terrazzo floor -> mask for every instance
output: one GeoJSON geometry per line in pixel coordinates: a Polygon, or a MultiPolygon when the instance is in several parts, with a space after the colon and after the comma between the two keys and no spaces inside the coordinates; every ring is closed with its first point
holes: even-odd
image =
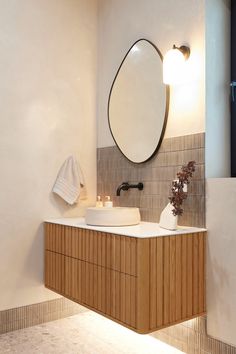
{"type": "Polygon", "coordinates": [[[8,353],[41,354],[134,354],[181,354],[182,352],[148,335],[139,335],[99,315],[90,311],[86,311],[77,315],[40,325],[0,335],[0,354],[8,353]]]}

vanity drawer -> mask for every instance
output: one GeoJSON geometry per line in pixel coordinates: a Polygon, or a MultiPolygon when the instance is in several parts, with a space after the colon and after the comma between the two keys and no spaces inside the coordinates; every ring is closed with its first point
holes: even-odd
{"type": "Polygon", "coordinates": [[[66,226],[49,223],[45,223],[45,249],[70,257],[96,265],[108,268],[112,270],[135,276],[137,275],[137,262],[136,258],[137,244],[137,239],[133,237],[128,237],[106,233],[66,226]]]}
{"type": "Polygon", "coordinates": [[[45,253],[45,283],[46,287],[47,287],[60,293],[63,294],[65,290],[65,258],[63,255],[59,254],[49,251],[46,250],[45,253]]]}
{"type": "Polygon", "coordinates": [[[105,268],[97,265],[59,254],[50,251],[46,251],[45,256],[45,285],[49,288],[61,294],[70,299],[97,311],[102,314],[107,316],[134,328],[136,327],[136,298],[137,278],[126,274],[105,268]]]}

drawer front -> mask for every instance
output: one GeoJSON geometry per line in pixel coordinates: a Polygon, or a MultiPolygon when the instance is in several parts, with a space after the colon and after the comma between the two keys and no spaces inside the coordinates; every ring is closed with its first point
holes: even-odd
{"type": "Polygon", "coordinates": [[[134,328],[136,327],[136,284],[137,278],[120,272],[115,271],[90,263],[49,251],[45,252],[45,285],[49,288],[56,291],[72,300],[85,305],[134,328]]]}
{"type": "Polygon", "coordinates": [[[64,293],[65,289],[65,258],[63,255],[59,254],[49,251],[45,251],[45,285],[51,289],[52,289],[62,294],[64,293]]]}
{"type": "Polygon", "coordinates": [[[90,263],[67,257],[65,257],[65,296],[75,300],[78,302],[87,306],[124,323],[132,327],[136,328],[136,277],[125,274],[115,271],[90,263]]]}
{"type": "Polygon", "coordinates": [[[104,267],[127,274],[135,276],[137,275],[137,261],[136,257],[137,251],[137,239],[132,237],[128,237],[111,234],[61,225],[45,223],[45,248],[52,251],[87,262],[91,263],[98,266],[104,267]]]}

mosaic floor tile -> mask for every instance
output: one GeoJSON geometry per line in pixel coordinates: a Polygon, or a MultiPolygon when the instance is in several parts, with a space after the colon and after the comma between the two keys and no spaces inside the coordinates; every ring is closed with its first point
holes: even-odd
{"type": "Polygon", "coordinates": [[[8,353],[27,354],[181,354],[182,352],[148,335],[139,335],[132,331],[90,311],[88,311],[74,316],[32,327],[4,334],[0,336],[0,354],[8,353]]]}

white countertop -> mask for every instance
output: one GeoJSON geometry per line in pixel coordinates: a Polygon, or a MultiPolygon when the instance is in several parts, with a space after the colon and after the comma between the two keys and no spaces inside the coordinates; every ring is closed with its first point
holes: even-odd
{"type": "Polygon", "coordinates": [[[143,238],[155,237],[185,234],[203,232],[207,229],[192,227],[178,226],[177,230],[173,231],[167,230],[160,227],[158,223],[145,222],[141,222],[140,224],[132,226],[111,227],[99,226],[95,226],[87,225],[84,218],[54,218],[50,219],[46,219],[45,222],[58,224],[62,225],[75,227],[102,232],[115,234],[132,237],[143,238]]]}

